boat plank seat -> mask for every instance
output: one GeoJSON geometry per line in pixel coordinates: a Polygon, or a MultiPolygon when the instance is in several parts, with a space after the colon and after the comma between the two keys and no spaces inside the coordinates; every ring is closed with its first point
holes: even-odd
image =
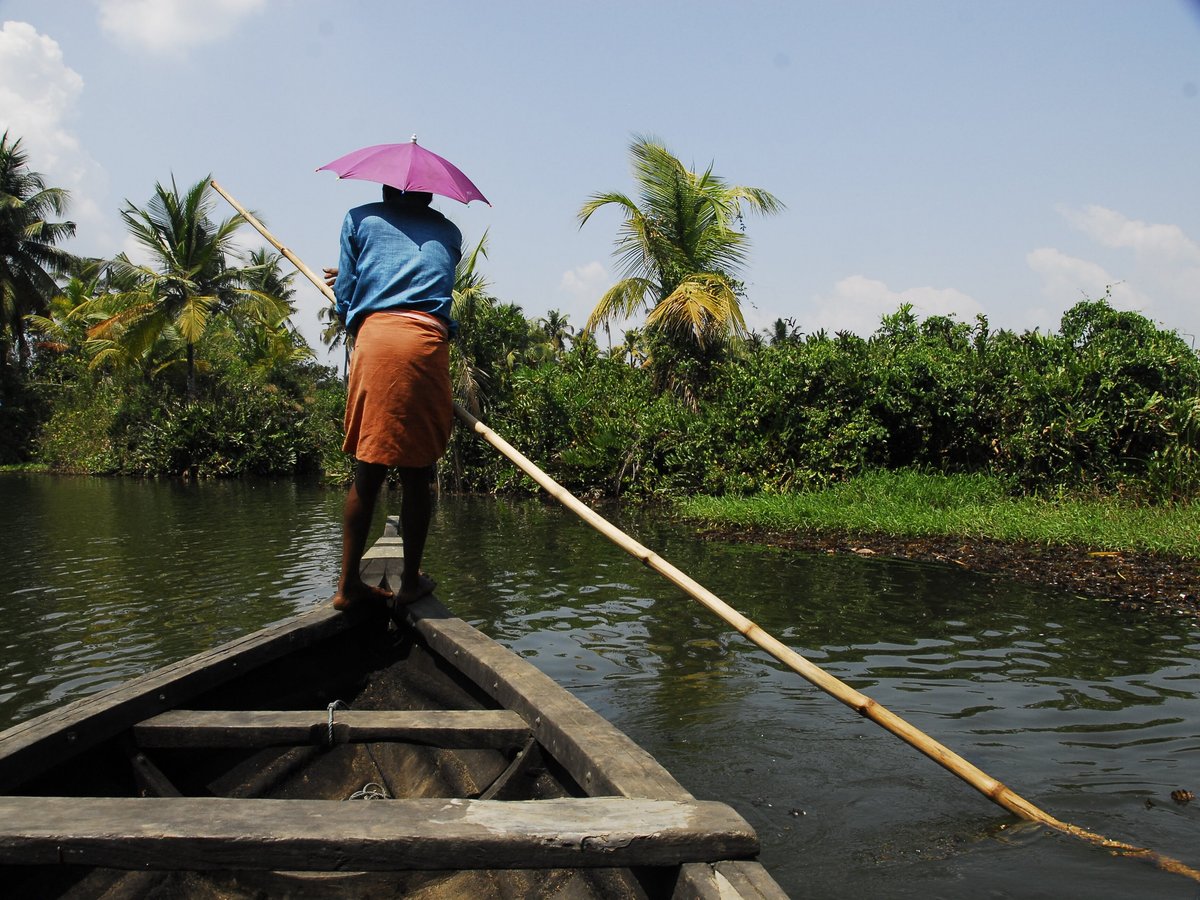
{"type": "Polygon", "coordinates": [[[10,728],[0,736],[0,790],[6,790],[107,739],[137,721],[178,706],[240,674],[326,640],[353,627],[351,618],[327,605],[301,617],[256,632],[187,659],[171,667],[143,675],[113,689],[84,698],[10,728]]]}
{"type": "Polygon", "coordinates": [[[733,809],[720,802],[593,797],[511,802],[436,798],[350,801],[292,800],[232,800],[225,798],[101,798],[0,796],[0,863],[25,865],[74,864],[130,869],[224,869],[354,871],[642,866],[676,866],[685,862],[753,857],[760,849],[756,833],[733,809]]]}
{"type": "MultiPolygon", "coordinates": [[[[252,748],[273,746],[326,745],[330,743],[327,711],[243,711],[175,710],[162,713],[133,726],[134,741],[142,748],[252,748]]],[[[529,726],[517,713],[507,710],[429,710],[410,711],[338,710],[334,713],[333,744],[396,741],[459,749],[486,749],[511,750],[521,748],[532,736],[529,726]]]]}
{"type": "Polygon", "coordinates": [[[384,536],[364,552],[360,565],[360,575],[367,584],[384,586],[394,592],[399,589],[404,557],[402,540],[398,537],[384,536]]]}

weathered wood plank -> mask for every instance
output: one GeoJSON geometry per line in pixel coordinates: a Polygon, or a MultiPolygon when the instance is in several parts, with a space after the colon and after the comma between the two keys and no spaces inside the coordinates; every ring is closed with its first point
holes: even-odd
{"type": "Polygon", "coordinates": [[[454,617],[435,598],[426,598],[403,609],[404,614],[433,650],[475,682],[501,706],[520,713],[545,751],[564,766],[589,795],[613,795],[689,800],[693,797],[648,753],[617,728],[538,669],[460,619],[454,617]]]}
{"type": "MultiPolygon", "coordinates": [[[[406,711],[336,710],[334,715],[333,744],[396,741],[459,749],[517,749],[532,736],[528,727],[518,714],[505,710],[438,710],[406,711]]],[[[329,743],[327,711],[244,711],[172,710],[156,716],[133,727],[134,740],[143,748],[238,747],[248,748],[329,743]]]]}
{"type": "Polygon", "coordinates": [[[148,717],[188,702],[192,698],[256,667],[355,627],[359,622],[326,606],[267,628],[181,662],[134,679],[118,687],[82,699],[0,733],[0,790],[7,790],[148,717]]]}
{"type": "Polygon", "coordinates": [[[355,802],[153,798],[0,797],[0,863],[34,865],[62,863],[136,869],[159,869],[424,870],[475,868],[534,868],[568,866],[659,866],[706,860],[748,858],[758,853],[758,840],[750,826],[730,807],[716,802],[597,798],[507,802],[433,799],[355,802]]]}
{"type": "Polygon", "coordinates": [[[513,758],[503,772],[486,788],[479,794],[478,799],[483,800],[490,800],[500,798],[505,789],[520,775],[525,773],[535,765],[542,766],[542,759],[535,740],[530,736],[526,743],[513,758]]]}
{"type": "Polygon", "coordinates": [[[364,553],[360,566],[360,574],[364,581],[370,584],[382,586],[394,592],[399,589],[404,556],[403,541],[398,532],[398,520],[394,517],[388,517],[385,526],[385,533],[364,553]]]}
{"type": "Polygon", "coordinates": [[[759,900],[788,900],[788,896],[771,877],[760,863],[748,860],[727,860],[716,863],[708,862],[689,863],[681,865],[671,900],[759,900]]]}
{"type": "Polygon", "coordinates": [[[404,559],[403,543],[398,539],[381,538],[378,542],[364,552],[362,560],[376,559],[404,559]]]}
{"type": "Polygon", "coordinates": [[[360,566],[360,575],[364,582],[373,586],[379,586],[387,583],[387,570],[394,561],[386,557],[380,557],[371,559],[364,559],[360,566]]]}
{"type": "Polygon", "coordinates": [[[171,797],[179,797],[184,796],[158,767],[144,753],[136,752],[131,755],[130,760],[135,780],[142,796],[171,797]]]}

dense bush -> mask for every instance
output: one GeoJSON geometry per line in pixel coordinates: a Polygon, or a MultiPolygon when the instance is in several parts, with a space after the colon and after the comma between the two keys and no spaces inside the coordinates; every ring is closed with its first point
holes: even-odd
{"type": "Polygon", "coordinates": [[[323,471],[342,478],[349,469],[340,450],[341,412],[344,407],[344,388],[329,372],[309,382],[310,392],[300,397],[244,372],[229,372],[208,384],[203,395],[190,401],[163,382],[155,383],[97,373],[82,374],[45,392],[52,412],[39,437],[38,459],[61,471],[148,476],[224,477],[235,476],[319,476],[323,471]]]}
{"type": "MultiPolygon", "coordinates": [[[[982,316],[970,325],[941,315],[919,320],[907,306],[886,317],[873,336],[779,333],[770,344],[761,339],[708,364],[693,395],[662,388],[645,367],[634,367],[582,340],[557,357],[532,341],[516,306],[481,307],[476,332],[456,349],[470,359],[482,417],[489,426],[573,492],[595,496],[780,493],[821,486],[876,469],[989,474],[1026,492],[1101,491],[1161,502],[1200,494],[1200,359],[1184,341],[1135,313],[1116,311],[1104,300],[1083,302],[1064,313],[1058,333],[992,331],[982,316]]],[[[39,363],[37,404],[49,418],[40,433],[37,458],[60,469],[145,475],[299,475],[321,473],[329,480],[347,481],[351,462],[340,450],[344,387],[331,370],[297,362],[267,376],[231,358],[201,377],[201,394],[188,402],[175,374],[121,381],[64,356],[39,363]]],[[[534,491],[534,485],[492,448],[459,427],[439,472],[442,486],[464,492],[534,491]]]]}
{"type": "MultiPolygon", "coordinates": [[[[695,407],[654,389],[646,373],[605,358],[582,358],[517,371],[492,409],[490,425],[568,487],[612,494],[704,493],[729,494],[795,490],[875,469],[918,469],[951,473],[985,472],[999,475],[1028,491],[1093,490],[1125,492],[1157,501],[1193,496],[1200,490],[1200,357],[1174,333],[1160,330],[1138,313],[1116,311],[1104,300],[1082,302],[1064,314],[1059,334],[992,332],[983,316],[970,325],[939,315],[920,322],[908,306],[887,317],[869,340],[846,334],[791,335],[728,358],[711,370],[695,407]]],[[[517,482],[514,472],[490,457],[465,480],[473,489],[506,490],[517,482]]]]}

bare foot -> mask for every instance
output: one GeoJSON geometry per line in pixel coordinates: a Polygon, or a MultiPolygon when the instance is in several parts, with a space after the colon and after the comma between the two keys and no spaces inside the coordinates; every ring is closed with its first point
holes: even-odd
{"type": "Polygon", "coordinates": [[[402,582],[401,588],[396,595],[396,605],[400,606],[410,604],[431,594],[436,587],[436,582],[423,573],[419,573],[415,585],[406,585],[402,582]]]}
{"type": "Polygon", "coordinates": [[[351,583],[336,592],[332,599],[332,604],[337,611],[346,611],[363,606],[385,607],[393,600],[393,594],[385,589],[360,582],[351,583]]]}

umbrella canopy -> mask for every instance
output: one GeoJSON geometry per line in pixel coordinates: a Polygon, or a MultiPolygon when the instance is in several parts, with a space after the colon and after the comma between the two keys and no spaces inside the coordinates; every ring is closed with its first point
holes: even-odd
{"type": "Polygon", "coordinates": [[[341,178],[361,179],[388,185],[404,191],[425,191],[454,199],[466,204],[475,199],[491,204],[465,174],[444,158],[418,145],[415,134],[408,143],[382,144],[356,150],[318,168],[317,171],[331,170],[341,178]]]}

